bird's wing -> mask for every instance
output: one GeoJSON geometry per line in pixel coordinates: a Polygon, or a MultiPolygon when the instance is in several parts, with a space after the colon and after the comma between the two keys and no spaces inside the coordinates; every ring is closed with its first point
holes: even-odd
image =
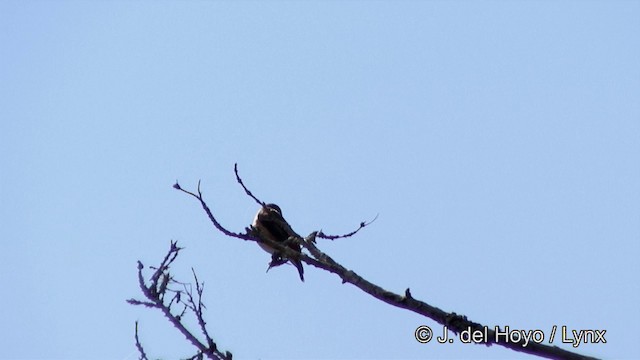
{"type": "Polygon", "coordinates": [[[281,215],[274,211],[270,211],[269,213],[265,214],[258,214],[258,220],[262,225],[270,234],[273,238],[272,240],[279,242],[284,242],[290,235],[287,231],[281,224],[286,222],[281,215]]]}

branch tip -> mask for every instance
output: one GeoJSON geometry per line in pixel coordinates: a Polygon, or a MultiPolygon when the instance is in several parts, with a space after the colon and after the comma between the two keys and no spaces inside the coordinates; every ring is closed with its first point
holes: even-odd
{"type": "Polygon", "coordinates": [[[378,217],[379,214],[375,214],[377,215],[371,220],[367,222],[365,221],[360,222],[359,227],[355,230],[349,233],[340,235],[327,235],[321,230],[317,233],[317,237],[329,240],[333,240],[343,238],[347,238],[352,236],[359,232],[360,230],[374,222],[378,217]]]}
{"type": "Polygon", "coordinates": [[[251,191],[247,189],[239,175],[237,163],[235,163],[234,166],[234,171],[236,178],[237,182],[241,185],[247,195],[254,199],[260,206],[265,207],[266,207],[266,203],[260,200],[253,195],[251,191]]]}

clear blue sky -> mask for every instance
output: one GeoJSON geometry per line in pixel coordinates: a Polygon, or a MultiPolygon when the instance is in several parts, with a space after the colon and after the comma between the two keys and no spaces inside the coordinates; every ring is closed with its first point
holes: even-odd
{"type": "Polygon", "coordinates": [[[137,296],[136,259],[153,266],[161,259],[173,238],[186,248],[175,267],[176,276],[188,281],[191,266],[205,282],[210,330],[219,345],[241,359],[308,358],[532,358],[496,346],[417,344],[412,334],[422,323],[442,331],[436,323],[377,301],[330,274],[307,267],[307,281],[301,284],[293,267],[285,266],[264,273],[270,257],[255,244],[225,238],[214,230],[196,201],[170,188],[177,178],[185,188],[194,189],[198,179],[213,211],[226,226],[239,231],[249,224],[257,208],[234,181],[233,162],[238,162],[247,185],[263,200],[278,203],[292,226],[303,235],[322,228],[327,233],[346,232],[379,213],[379,220],[352,239],[318,244],[337,261],[387,289],[399,292],[410,286],[414,297],[484,324],[548,332],[555,325],[578,329],[606,329],[607,344],[584,345],[577,352],[609,358],[639,358],[637,327],[640,314],[640,1],[332,2],[0,1],[0,271],[2,275],[0,353],[2,359],[134,359],[133,324],[139,319],[142,340],[150,357],[169,359],[192,354],[191,348],[157,311],[126,305],[125,299],[137,296]]]}

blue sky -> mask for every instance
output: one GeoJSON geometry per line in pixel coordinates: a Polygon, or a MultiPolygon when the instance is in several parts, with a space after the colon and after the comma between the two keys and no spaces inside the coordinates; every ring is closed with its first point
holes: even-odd
{"type": "Polygon", "coordinates": [[[303,234],[322,229],[328,233],[344,233],[379,213],[378,221],[351,239],[318,243],[333,259],[389,290],[400,292],[410,286],[414,297],[487,325],[550,332],[552,325],[606,330],[607,343],[579,346],[577,352],[609,358],[638,358],[636,325],[640,320],[640,100],[640,1],[425,2],[168,2],[0,1],[0,234],[2,238],[1,359],[134,359],[133,323],[139,319],[141,338],[150,357],[169,359],[192,354],[189,344],[155,311],[127,305],[125,299],[137,296],[136,261],[157,265],[173,238],[186,248],[175,266],[176,275],[186,281],[193,266],[204,283],[210,330],[218,345],[242,359],[305,358],[532,358],[495,346],[418,344],[412,334],[422,323],[442,331],[433,321],[381,303],[329,274],[307,267],[305,284],[298,281],[294,267],[284,266],[264,273],[270,257],[256,245],[223,237],[212,228],[196,201],[170,188],[176,179],[189,190],[201,179],[205,199],[224,225],[239,231],[249,224],[257,208],[234,181],[233,164],[237,161],[246,183],[262,200],[278,203],[294,229],[303,234]]]}

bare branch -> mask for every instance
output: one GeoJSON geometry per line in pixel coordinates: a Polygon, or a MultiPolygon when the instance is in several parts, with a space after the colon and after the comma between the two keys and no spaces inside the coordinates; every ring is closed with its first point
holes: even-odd
{"type": "MultiPolygon", "coordinates": [[[[372,296],[388,304],[417,313],[447,327],[451,331],[457,334],[469,328],[473,330],[484,330],[486,327],[478,323],[468,320],[466,316],[459,315],[454,312],[449,313],[427,303],[413,298],[409,289],[405,290],[405,296],[398,295],[368,281],[353,271],[346,268],[321,251],[315,244],[315,238],[320,237],[333,240],[339,238],[350,237],[374,221],[377,217],[368,223],[362,222],[359,228],[348,234],[331,236],[316,232],[312,233],[304,239],[295,233],[286,222],[282,221],[281,225],[291,230],[290,234],[296,234],[288,239],[298,242],[310,252],[311,256],[295,251],[286,245],[265,239],[248,236],[251,232],[247,230],[247,235],[234,234],[222,229],[216,221],[202,197],[200,191],[198,196],[177,187],[181,190],[197,198],[216,228],[227,235],[247,240],[262,242],[273,248],[284,257],[294,259],[299,259],[309,265],[334,273],[342,279],[342,283],[350,283],[372,296]]],[[[517,351],[554,359],[594,359],[556,347],[533,342],[526,343],[524,339],[514,342],[505,340],[501,341],[496,340],[495,331],[487,329],[489,335],[485,342],[487,346],[495,344],[517,351]]],[[[238,175],[236,165],[235,170],[238,181],[243,187],[246,193],[259,203],[263,205],[244,185],[238,175]]]]}
{"type": "Polygon", "coordinates": [[[369,225],[375,221],[378,217],[377,213],[376,216],[371,221],[367,222],[361,222],[358,228],[355,230],[349,233],[341,235],[327,235],[322,232],[322,230],[317,233],[315,237],[331,240],[335,240],[335,239],[351,237],[357,233],[363,228],[369,225]]]}
{"type": "Polygon", "coordinates": [[[138,321],[136,321],[135,324],[135,339],[136,347],[139,353],[140,353],[140,357],[139,360],[148,360],[147,356],[139,340],[138,333],[138,321]]]}
{"type": "Polygon", "coordinates": [[[173,185],[174,188],[196,198],[198,200],[208,216],[210,220],[217,230],[228,236],[237,238],[245,240],[255,241],[259,241],[259,240],[247,234],[234,233],[228,230],[221,225],[213,215],[207,204],[204,202],[200,188],[200,180],[198,183],[198,193],[197,195],[189,191],[182,189],[177,182],[173,185]]]}
{"type": "Polygon", "coordinates": [[[234,171],[236,178],[237,182],[241,185],[247,195],[254,199],[260,206],[264,207],[267,205],[266,204],[255,197],[252,193],[252,192],[247,189],[239,175],[237,163],[235,163],[234,166],[234,171]]]}
{"type": "Polygon", "coordinates": [[[127,302],[132,305],[142,305],[144,306],[154,308],[152,307],[157,307],[156,304],[150,302],[142,301],[134,299],[128,299],[127,302]]]}
{"type": "MultiPolygon", "coordinates": [[[[142,272],[144,265],[138,260],[138,280],[140,288],[147,301],[132,299],[126,301],[133,305],[141,305],[160,309],[173,326],[180,331],[191,344],[198,349],[198,353],[192,358],[202,358],[203,355],[210,359],[223,360],[232,360],[229,352],[223,353],[219,351],[213,339],[209,336],[203,316],[204,305],[202,301],[203,287],[198,282],[194,271],[194,277],[196,281],[197,303],[194,298],[189,284],[181,283],[174,280],[169,272],[171,264],[176,260],[177,256],[182,248],[178,247],[176,242],[172,241],[169,251],[151,276],[149,285],[145,282],[142,272]],[[206,340],[204,343],[189,331],[181,321],[187,308],[193,311],[200,326],[206,340]],[[180,314],[174,315],[171,308],[172,304],[181,304],[185,306],[180,314]],[[169,287],[173,285],[182,285],[187,296],[188,300],[181,299],[182,290],[174,290],[169,287]],[[175,293],[166,305],[164,299],[167,292],[175,293]]],[[[138,347],[139,343],[136,322],[136,342],[138,347]]],[[[143,354],[141,344],[138,348],[140,353],[143,354]]]]}
{"type": "MultiPolygon", "coordinates": [[[[171,241],[171,246],[170,251],[166,254],[159,267],[155,268],[156,270],[151,278],[152,287],[158,291],[158,282],[161,276],[169,267],[173,262],[176,258],[179,252],[182,248],[177,247],[177,242],[171,241]]],[[[138,263],[139,270],[142,265],[139,261],[138,263]]],[[[153,267],[150,268],[154,269],[153,267]]]]}

